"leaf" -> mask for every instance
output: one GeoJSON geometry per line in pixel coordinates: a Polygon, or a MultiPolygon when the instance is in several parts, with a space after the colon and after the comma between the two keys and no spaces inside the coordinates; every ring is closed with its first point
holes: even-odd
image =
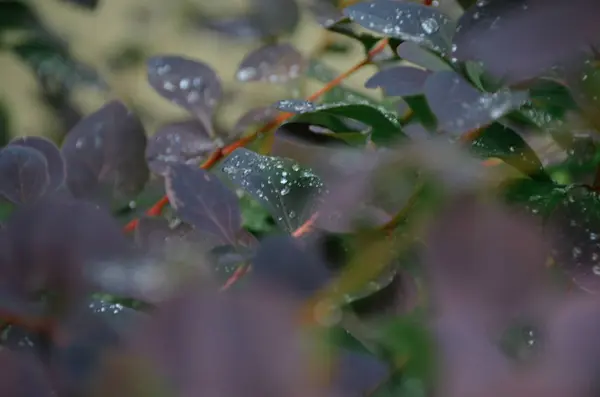
{"type": "Polygon", "coordinates": [[[277,288],[302,300],[309,298],[327,284],[333,276],[328,270],[323,260],[311,248],[304,245],[291,236],[270,236],[262,240],[252,260],[252,271],[249,276],[249,280],[273,288],[277,288]]]}
{"type": "Polygon", "coordinates": [[[388,144],[405,137],[401,129],[400,123],[396,116],[388,110],[382,107],[375,107],[367,103],[328,103],[320,105],[315,105],[310,103],[291,100],[284,100],[279,102],[274,106],[280,110],[302,114],[307,113],[318,113],[331,114],[346,117],[360,122],[365,124],[371,128],[371,136],[374,143],[379,144],[388,144]]]}
{"type": "Polygon", "coordinates": [[[250,0],[251,13],[249,17],[255,26],[259,27],[264,36],[275,37],[293,32],[300,21],[300,11],[296,0],[250,0]]]}
{"type": "Polygon", "coordinates": [[[378,339],[381,344],[390,352],[395,363],[402,364],[403,372],[407,378],[418,379],[428,384],[433,378],[436,362],[436,354],[434,350],[435,342],[431,333],[421,321],[415,316],[405,316],[393,318],[385,322],[381,328],[378,339]]]}
{"type": "Polygon", "coordinates": [[[451,66],[435,54],[413,42],[409,41],[405,41],[398,46],[396,52],[402,59],[415,64],[433,72],[447,70],[451,70],[451,66]]]}
{"type": "Polygon", "coordinates": [[[241,116],[236,123],[232,130],[232,136],[239,136],[245,132],[249,128],[255,125],[263,125],[275,120],[280,113],[279,111],[269,106],[265,107],[260,107],[251,109],[241,116]]]}
{"type": "Polygon", "coordinates": [[[302,55],[290,43],[283,43],[279,44],[268,44],[253,51],[243,59],[236,73],[237,80],[242,82],[259,81],[281,84],[286,83],[297,78],[304,73],[306,67],[306,63],[302,55]]]}
{"type": "Polygon", "coordinates": [[[597,193],[588,191],[582,188],[563,189],[562,196],[552,211],[548,219],[548,223],[554,235],[553,256],[558,267],[570,277],[574,284],[584,291],[596,294],[600,289],[600,200],[597,193]]]}
{"type": "Polygon", "coordinates": [[[18,0],[6,0],[1,2],[0,3],[0,34],[7,30],[20,29],[30,29],[35,30],[40,28],[41,21],[30,5],[18,0]]]}
{"type": "Polygon", "coordinates": [[[418,68],[402,66],[398,66],[382,70],[373,75],[365,84],[365,88],[381,88],[386,96],[410,96],[423,94],[425,81],[429,77],[430,73],[418,68]]]}
{"type": "Polygon", "coordinates": [[[309,3],[307,6],[309,10],[320,25],[325,28],[328,28],[334,25],[340,21],[344,19],[344,15],[332,2],[325,0],[326,1],[320,0],[309,3]]]}
{"type": "Polygon", "coordinates": [[[202,62],[174,55],[162,55],[149,58],[147,62],[147,70],[148,82],[161,96],[182,107],[203,120],[213,114],[215,108],[222,97],[222,88],[220,79],[210,66],[202,62]]]}
{"type": "MultiPolygon", "coordinates": [[[[49,297],[55,297],[48,302],[50,308],[67,310],[72,305],[79,305],[81,298],[100,286],[92,276],[97,274],[114,275],[114,270],[120,271],[119,264],[132,254],[128,240],[122,232],[120,226],[108,212],[91,203],[57,196],[47,196],[33,203],[19,207],[7,221],[3,243],[11,249],[1,251],[1,279],[4,287],[20,296],[35,296],[43,291],[50,292],[49,297]]],[[[124,280],[120,277],[110,279],[112,284],[119,283],[124,280]]],[[[23,150],[33,150],[15,146],[13,147],[23,150]]]]}
{"type": "Polygon", "coordinates": [[[406,41],[411,41],[429,48],[444,55],[449,51],[455,24],[445,15],[434,8],[412,3],[402,3],[390,0],[377,0],[369,3],[357,3],[344,9],[344,14],[355,22],[366,28],[390,37],[394,37],[406,41]]]}
{"type": "Polygon", "coordinates": [[[34,201],[40,198],[47,190],[49,183],[48,164],[43,154],[36,149],[14,145],[9,145],[0,151],[0,193],[7,199],[14,203],[21,204],[34,201]]]}
{"type": "Polygon", "coordinates": [[[68,89],[72,89],[76,84],[86,84],[104,90],[108,89],[108,85],[97,72],[88,66],[76,61],[67,49],[56,39],[39,36],[33,36],[10,47],[10,49],[34,71],[39,78],[58,84],[68,89]]]}
{"type": "Polygon", "coordinates": [[[432,110],[437,117],[440,129],[452,134],[460,134],[480,128],[503,116],[507,113],[521,106],[528,98],[527,92],[512,92],[505,89],[492,94],[479,92],[458,74],[452,71],[441,71],[430,76],[425,83],[425,95],[432,110]]]}
{"type": "Polygon", "coordinates": [[[493,157],[502,159],[503,161],[535,179],[546,182],[552,181],[545,171],[543,165],[535,152],[518,133],[513,130],[498,123],[494,123],[483,129],[471,145],[472,151],[484,158],[488,158],[493,157]]]}
{"type": "Polygon", "coordinates": [[[266,208],[274,218],[277,224],[285,230],[291,233],[306,222],[314,213],[326,190],[321,180],[309,169],[302,168],[298,163],[289,159],[263,156],[243,148],[238,148],[223,161],[221,168],[227,178],[235,185],[243,189],[266,208]]]}
{"type": "Polygon", "coordinates": [[[436,116],[433,112],[429,105],[427,100],[424,95],[417,95],[419,96],[407,97],[403,98],[408,105],[412,113],[410,114],[412,118],[416,119],[426,130],[431,131],[436,130],[438,123],[436,116]]]}
{"type": "Polygon", "coordinates": [[[96,9],[99,4],[99,0],[60,0],[63,2],[69,3],[86,9],[91,10],[96,9]]]}
{"type": "Polygon", "coordinates": [[[48,377],[46,373],[46,369],[43,365],[37,358],[24,355],[4,349],[0,353],[0,370],[3,374],[2,378],[0,381],[0,387],[6,395],[14,396],[33,397],[50,397],[56,394],[53,389],[53,385],[48,377]],[[24,383],[23,379],[27,379],[24,383]]]}
{"type": "Polygon", "coordinates": [[[387,380],[391,374],[390,369],[386,363],[370,354],[360,353],[345,349],[341,349],[338,357],[337,370],[333,380],[334,386],[343,396],[362,396],[367,395],[387,380]]]}
{"type": "Polygon", "coordinates": [[[151,171],[159,175],[166,175],[170,166],[177,163],[199,166],[202,161],[212,152],[217,148],[217,144],[212,140],[201,122],[194,120],[170,123],[163,126],[151,137],[149,138],[145,153],[145,157],[151,171]]]}
{"type": "Polygon", "coordinates": [[[497,0],[491,0],[478,3],[466,11],[459,20],[453,44],[453,56],[461,60],[481,61],[485,69],[497,78],[503,79],[506,84],[512,84],[540,76],[554,67],[578,61],[582,50],[598,43],[600,29],[594,16],[600,13],[599,3],[587,0],[575,0],[571,2],[554,1],[546,2],[531,0],[512,2],[497,0]]]}
{"type": "Polygon", "coordinates": [[[43,137],[35,137],[20,137],[12,140],[10,144],[34,149],[40,152],[44,157],[47,163],[48,172],[49,176],[48,191],[54,191],[63,186],[66,176],[66,164],[60,151],[54,143],[48,139],[43,137]]]}
{"type": "Polygon", "coordinates": [[[143,126],[138,118],[121,101],[111,101],[95,112],[82,119],[68,134],[63,143],[61,150],[67,166],[67,184],[74,197],[84,198],[104,203],[109,202],[113,199],[130,201],[143,189],[147,181],[149,173],[144,154],[147,140],[143,126]]]}
{"type": "Polygon", "coordinates": [[[213,175],[206,171],[199,168],[183,164],[173,164],[166,175],[165,182],[168,199],[179,217],[184,221],[194,226],[197,232],[211,236],[218,243],[235,245],[242,221],[237,196],[213,175]]]}

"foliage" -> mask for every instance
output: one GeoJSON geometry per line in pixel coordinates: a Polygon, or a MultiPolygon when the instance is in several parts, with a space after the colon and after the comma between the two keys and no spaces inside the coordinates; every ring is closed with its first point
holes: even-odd
{"type": "MultiPolygon", "coordinates": [[[[9,115],[0,107],[0,133],[5,144],[0,152],[0,252],[1,388],[6,396],[134,396],[248,395],[357,396],[596,395],[599,358],[600,272],[600,155],[598,144],[599,3],[595,1],[462,1],[458,20],[438,2],[353,1],[340,8],[334,1],[254,0],[247,14],[224,18],[200,17],[206,27],[233,37],[258,38],[262,44],[243,58],[235,75],[240,84],[282,84],[297,91],[307,79],[323,83],[323,88],[305,99],[283,97],[271,106],[250,109],[225,133],[215,120],[228,98],[218,72],[202,61],[173,54],[157,54],[146,61],[148,84],[163,98],[189,113],[188,119],[168,123],[150,134],[131,106],[116,98],[77,122],[59,143],[43,137],[8,138],[9,115]],[[333,39],[355,39],[366,58],[342,74],[331,70],[316,57],[309,59],[284,38],[297,26],[301,8],[306,7],[333,39]],[[368,95],[346,87],[343,79],[369,64],[377,70],[364,82],[368,95]]],[[[57,84],[67,97],[75,84],[106,85],[95,71],[72,58],[66,45],[49,32],[29,2],[0,1],[0,47],[36,70],[41,85],[57,84]],[[6,39],[15,30],[24,33],[17,41],[6,39]]],[[[68,1],[72,5],[93,11],[99,1],[68,1]]]]}

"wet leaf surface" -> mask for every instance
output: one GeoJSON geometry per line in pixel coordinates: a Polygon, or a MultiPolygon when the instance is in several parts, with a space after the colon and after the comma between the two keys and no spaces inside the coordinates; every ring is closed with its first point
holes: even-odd
{"type": "MultiPolygon", "coordinates": [[[[276,108],[282,111],[297,113],[302,115],[307,113],[316,114],[329,114],[346,117],[364,124],[370,127],[370,131],[373,142],[377,144],[387,144],[405,138],[400,125],[400,122],[395,114],[382,106],[374,106],[367,102],[353,103],[340,102],[338,103],[328,103],[317,105],[306,101],[288,100],[283,100],[275,104],[276,108]]],[[[295,121],[304,121],[298,116],[295,121]]]]}
{"type": "Polygon", "coordinates": [[[15,145],[32,148],[43,154],[47,162],[49,178],[48,191],[54,191],[63,186],[66,176],[66,165],[62,155],[58,147],[53,142],[46,138],[42,137],[19,137],[11,141],[9,145],[15,145]]]}
{"type": "Polygon", "coordinates": [[[405,3],[389,0],[377,0],[369,3],[357,3],[344,9],[344,14],[357,23],[366,28],[390,37],[394,37],[406,41],[414,42],[432,49],[444,55],[450,50],[450,45],[454,29],[454,23],[445,15],[434,8],[412,3],[405,3]]]}
{"type": "Polygon", "coordinates": [[[600,289],[600,214],[597,209],[600,203],[600,199],[596,193],[587,191],[581,188],[575,188],[564,192],[554,207],[548,219],[554,239],[553,256],[557,264],[581,290],[591,293],[597,293],[600,289]]]}
{"type": "Polygon", "coordinates": [[[448,63],[447,63],[439,57],[426,49],[413,42],[406,41],[397,46],[397,53],[402,59],[420,66],[428,70],[436,72],[437,71],[450,70],[451,68],[448,63]]]}
{"type": "Polygon", "coordinates": [[[0,151],[0,194],[13,203],[21,204],[35,201],[44,195],[48,188],[50,180],[48,172],[48,164],[43,154],[39,151],[32,148],[15,145],[9,145],[0,151]]]}
{"type": "Polygon", "coordinates": [[[286,83],[299,77],[304,73],[306,67],[306,63],[302,55],[289,43],[266,45],[253,51],[243,59],[236,73],[237,80],[243,82],[260,81],[281,84],[286,83]]]}
{"type": "Polygon", "coordinates": [[[582,50],[598,42],[600,35],[600,29],[594,16],[600,12],[600,3],[588,0],[576,0],[572,2],[553,1],[545,2],[531,0],[512,2],[490,0],[478,2],[460,18],[453,44],[453,56],[461,60],[471,60],[483,62],[485,69],[508,84],[524,81],[550,71],[552,67],[578,62],[582,50]]]}
{"type": "Polygon", "coordinates": [[[378,72],[369,79],[365,84],[365,88],[381,88],[386,96],[410,96],[423,94],[425,82],[431,73],[420,69],[411,67],[399,66],[385,69],[378,72]]]}
{"type": "Polygon", "coordinates": [[[153,56],[147,60],[147,70],[148,82],[161,96],[182,107],[203,120],[212,115],[223,94],[220,79],[212,68],[203,62],[174,55],[153,56]]]}
{"type": "Polygon", "coordinates": [[[244,190],[267,209],[281,228],[291,233],[307,221],[315,212],[322,195],[326,194],[326,190],[320,178],[313,173],[310,169],[304,168],[293,160],[260,155],[249,150],[241,148],[236,150],[224,160],[221,166],[221,170],[232,183],[244,190]]]}
{"type": "Polygon", "coordinates": [[[170,169],[165,180],[167,195],[171,204],[180,218],[195,227],[196,232],[210,236],[216,242],[235,245],[241,226],[241,215],[237,196],[224,185],[216,176],[202,169],[182,164],[173,164],[170,169]]]}
{"type": "Polygon", "coordinates": [[[518,133],[513,130],[498,123],[494,123],[488,127],[484,128],[475,140],[473,140],[471,147],[473,152],[484,158],[488,158],[493,157],[502,159],[503,161],[519,170],[525,174],[541,181],[550,182],[551,180],[544,170],[544,168],[539,158],[535,152],[518,133]]]}
{"type": "Polygon", "coordinates": [[[74,197],[88,199],[105,204],[115,200],[131,200],[143,189],[149,177],[149,173],[144,154],[147,140],[143,126],[138,118],[121,101],[112,101],[79,122],[69,133],[63,143],[61,150],[67,166],[67,184],[74,197]]]}
{"type": "Polygon", "coordinates": [[[457,73],[450,71],[443,71],[430,75],[425,84],[425,95],[431,109],[437,117],[440,129],[452,134],[458,134],[477,129],[496,120],[525,103],[528,98],[527,92],[513,92],[506,90],[501,90],[495,93],[482,93],[473,87],[457,73]]]}
{"type": "Polygon", "coordinates": [[[176,122],[162,126],[153,136],[149,138],[145,153],[146,160],[151,171],[159,175],[165,175],[168,171],[170,165],[178,163],[199,166],[206,157],[217,148],[217,144],[212,140],[201,122],[193,120],[188,121],[176,122]]]}

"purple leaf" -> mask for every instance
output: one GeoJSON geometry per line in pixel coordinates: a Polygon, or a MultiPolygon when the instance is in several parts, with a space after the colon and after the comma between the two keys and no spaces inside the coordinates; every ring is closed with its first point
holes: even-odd
{"type": "Polygon", "coordinates": [[[284,43],[282,44],[276,44],[266,45],[252,52],[245,57],[241,63],[236,74],[236,79],[243,82],[260,81],[281,84],[297,78],[304,73],[307,64],[303,57],[291,44],[284,43]]]}
{"type": "Polygon", "coordinates": [[[222,88],[220,79],[211,67],[202,62],[174,55],[152,56],[147,62],[147,73],[149,83],[161,96],[186,109],[203,120],[212,114],[222,97],[222,88]]]}

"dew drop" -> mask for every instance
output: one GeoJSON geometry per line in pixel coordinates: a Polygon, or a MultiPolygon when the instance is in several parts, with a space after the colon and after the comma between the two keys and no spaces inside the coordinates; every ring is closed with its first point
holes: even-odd
{"type": "Polygon", "coordinates": [[[596,265],[594,266],[593,266],[592,270],[594,275],[599,276],[600,276],[600,266],[596,265]]]}
{"type": "Polygon", "coordinates": [[[236,78],[240,81],[248,81],[252,79],[257,75],[257,71],[255,68],[251,67],[247,67],[241,69],[237,71],[236,78]]]}
{"type": "Polygon", "coordinates": [[[421,22],[421,26],[424,32],[428,34],[432,34],[438,31],[439,30],[439,26],[438,22],[434,19],[433,18],[429,18],[421,22]]]}
{"type": "Polygon", "coordinates": [[[284,196],[290,193],[290,188],[286,186],[286,187],[283,188],[280,192],[281,195],[284,196]]]}

